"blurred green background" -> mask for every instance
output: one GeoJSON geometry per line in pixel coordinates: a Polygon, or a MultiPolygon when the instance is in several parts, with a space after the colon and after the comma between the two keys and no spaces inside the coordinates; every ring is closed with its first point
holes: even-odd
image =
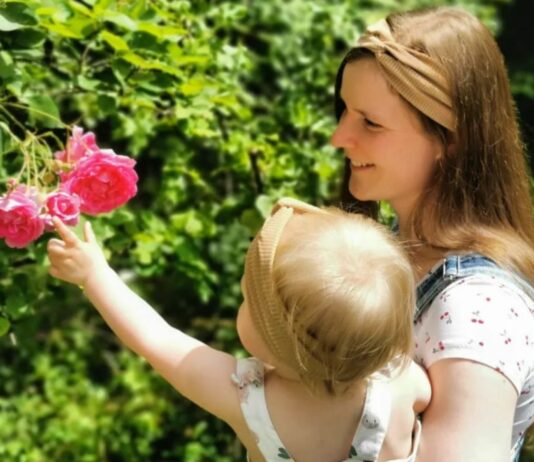
{"type": "MultiPolygon", "coordinates": [[[[422,0],[220,0],[88,0],[0,1],[0,180],[2,184],[21,167],[21,155],[15,138],[24,139],[27,132],[52,134],[46,139],[52,151],[59,149],[67,134],[62,123],[77,124],[96,133],[99,145],[136,158],[140,192],[127,206],[92,221],[113,267],[173,325],[215,346],[241,355],[233,321],[240,302],[239,282],[246,246],[275,199],[286,194],[319,204],[337,202],[342,157],[328,145],[334,125],[333,96],[335,73],[342,57],[364,27],[394,10],[430,5],[458,4],[477,14],[497,35],[509,67],[527,144],[533,146],[534,78],[533,30],[529,22],[533,11],[531,0],[426,1],[422,0]]],[[[6,462],[244,461],[244,452],[227,426],[184,400],[150,370],[145,361],[125,350],[76,288],[53,280],[47,275],[46,236],[25,250],[12,250],[0,242],[0,460],[6,462]]],[[[534,461],[534,452],[524,451],[522,462],[534,461]]]]}

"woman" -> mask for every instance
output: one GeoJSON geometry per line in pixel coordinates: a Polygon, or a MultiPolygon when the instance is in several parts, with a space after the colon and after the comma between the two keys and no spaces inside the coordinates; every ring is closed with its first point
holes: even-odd
{"type": "Polygon", "coordinates": [[[334,146],[344,150],[346,161],[344,205],[376,216],[376,201],[388,201],[397,213],[399,237],[409,250],[419,283],[416,322],[416,359],[427,369],[432,385],[432,401],[423,418],[423,439],[418,461],[484,461],[509,461],[517,458],[525,433],[534,420],[534,280],[534,226],[526,161],[502,56],[490,32],[474,17],[459,8],[441,7],[392,15],[369,28],[341,63],[336,86],[336,109],[339,123],[331,139],[334,146]]]}

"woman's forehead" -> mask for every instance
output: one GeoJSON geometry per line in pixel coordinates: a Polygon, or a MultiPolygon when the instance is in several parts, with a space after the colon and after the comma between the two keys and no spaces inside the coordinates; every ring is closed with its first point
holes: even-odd
{"type": "Polygon", "coordinates": [[[394,126],[407,124],[414,128],[414,125],[419,128],[420,122],[415,111],[398,93],[384,77],[377,62],[374,58],[366,57],[349,62],[344,66],[340,95],[348,109],[359,112],[366,117],[384,122],[389,122],[394,126]]]}
{"type": "Polygon", "coordinates": [[[397,92],[391,86],[384,77],[378,65],[374,59],[370,58],[363,58],[347,63],[344,68],[340,95],[346,104],[361,104],[372,105],[373,102],[387,103],[389,105],[400,103],[400,98],[397,92]]]}

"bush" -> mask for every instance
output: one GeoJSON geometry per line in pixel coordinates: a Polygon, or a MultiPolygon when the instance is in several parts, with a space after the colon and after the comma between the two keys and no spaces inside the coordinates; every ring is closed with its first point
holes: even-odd
{"type": "MultiPolygon", "coordinates": [[[[60,149],[66,126],[76,124],[96,132],[99,143],[136,158],[140,180],[138,196],[126,207],[91,221],[115,269],[174,325],[207,342],[240,355],[233,319],[240,302],[239,282],[246,246],[275,199],[285,194],[318,204],[336,201],[342,158],[328,145],[333,126],[333,82],[340,59],[365,25],[383,16],[398,3],[387,0],[256,1],[120,0],[6,1],[0,9],[0,148],[2,155],[0,178],[4,182],[21,168],[20,146],[34,135],[43,136],[50,150],[60,149]]],[[[227,427],[186,402],[157,377],[143,361],[121,347],[78,290],[47,277],[46,243],[44,238],[26,250],[13,250],[0,243],[0,323],[2,362],[0,366],[0,459],[7,461],[27,462],[48,461],[231,461],[243,459],[243,451],[227,427]]],[[[490,1],[464,1],[495,28],[496,12],[490,1]]],[[[407,8],[435,3],[431,1],[411,0],[402,3],[407,8]]]]}

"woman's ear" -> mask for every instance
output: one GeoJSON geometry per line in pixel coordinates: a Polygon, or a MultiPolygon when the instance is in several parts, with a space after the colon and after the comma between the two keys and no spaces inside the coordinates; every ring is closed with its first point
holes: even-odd
{"type": "Polygon", "coordinates": [[[454,155],[456,151],[457,145],[457,138],[455,133],[449,132],[445,141],[445,143],[440,142],[438,147],[437,152],[435,159],[437,161],[441,161],[444,157],[448,157],[454,155]]]}
{"type": "Polygon", "coordinates": [[[455,154],[456,153],[457,145],[457,136],[454,132],[449,132],[447,136],[447,138],[445,148],[447,156],[450,156],[455,154]]]}

